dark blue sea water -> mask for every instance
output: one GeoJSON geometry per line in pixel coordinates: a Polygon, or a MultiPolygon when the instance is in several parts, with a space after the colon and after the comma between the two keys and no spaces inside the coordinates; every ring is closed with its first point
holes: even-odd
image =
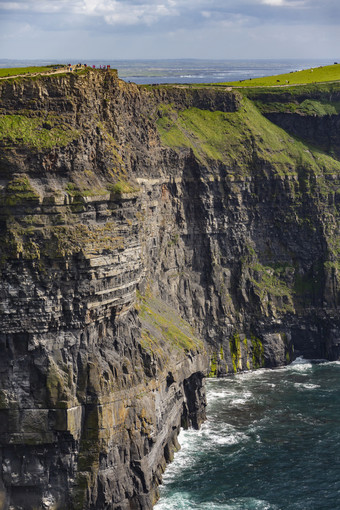
{"type": "MultiPolygon", "coordinates": [[[[334,64],[334,59],[281,59],[277,60],[269,59],[237,60],[211,60],[189,59],[155,60],[99,60],[79,61],[91,65],[97,66],[110,64],[112,68],[117,68],[119,75],[122,79],[140,84],[163,83],[213,83],[239,80],[279,74],[324,65],[334,64]]],[[[11,60],[1,59],[0,67],[19,67],[37,65],[44,65],[60,63],[69,63],[55,60],[11,60]]],[[[74,59],[70,63],[76,63],[80,60],[74,59]]]]}
{"type": "Polygon", "coordinates": [[[166,471],[160,499],[154,510],[340,510],[340,362],[328,363],[313,363],[299,359],[287,368],[246,373],[223,379],[207,380],[208,408],[208,419],[200,431],[182,431],[179,438],[182,448],[166,471]]]}

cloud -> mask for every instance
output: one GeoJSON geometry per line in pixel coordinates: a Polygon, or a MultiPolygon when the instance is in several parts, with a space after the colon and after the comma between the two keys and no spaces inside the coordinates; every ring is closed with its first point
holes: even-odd
{"type": "Polygon", "coordinates": [[[262,4],[273,6],[284,7],[302,7],[306,4],[306,0],[262,0],[262,4]]]}
{"type": "MultiPolygon", "coordinates": [[[[12,34],[17,34],[17,48],[21,47],[22,54],[30,49],[30,41],[40,41],[40,46],[31,46],[38,55],[45,49],[54,48],[53,54],[57,54],[58,48],[65,47],[76,55],[76,48],[85,48],[100,55],[104,48],[111,48],[119,54],[131,52],[131,57],[147,52],[151,55],[184,56],[214,56],[226,47],[230,57],[238,57],[242,53],[246,59],[250,54],[267,55],[269,50],[278,55],[289,51],[291,56],[296,54],[289,48],[304,45],[303,40],[315,40],[315,45],[308,48],[311,57],[315,56],[318,40],[329,40],[328,47],[335,52],[338,40],[336,35],[340,18],[340,0],[253,0],[0,0],[0,33],[3,42],[12,34]],[[301,32],[306,36],[302,41],[301,32]]],[[[0,56],[12,54],[13,43],[2,44],[0,56]]]]}
{"type": "Polygon", "coordinates": [[[319,0],[15,0],[0,0],[0,13],[17,16],[31,13],[36,15],[36,23],[39,24],[39,15],[45,16],[58,14],[65,17],[70,16],[76,16],[79,23],[87,24],[90,18],[100,20],[105,24],[118,27],[143,25],[150,26],[164,23],[163,30],[170,23],[178,22],[179,27],[192,26],[196,23],[207,25],[217,19],[227,21],[237,16],[255,20],[263,24],[274,22],[281,23],[286,21],[291,23],[300,22],[302,18],[304,23],[339,23],[340,15],[340,4],[338,0],[323,0],[322,4],[319,0]]]}
{"type": "Polygon", "coordinates": [[[65,15],[80,15],[96,17],[100,17],[110,24],[124,24],[131,25],[141,23],[149,24],[165,17],[180,15],[176,7],[176,0],[164,0],[163,2],[148,0],[141,2],[136,1],[108,0],[47,0],[23,0],[20,2],[15,2],[4,0],[0,2],[0,9],[7,11],[28,11],[43,14],[48,14],[62,13],[65,15]]]}
{"type": "Polygon", "coordinates": [[[151,25],[157,22],[163,18],[174,16],[178,16],[179,14],[178,10],[172,6],[174,2],[155,5],[146,4],[136,5],[128,5],[117,2],[110,2],[110,5],[107,5],[107,2],[98,2],[94,13],[99,16],[103,16],[105,21],[110,25],[135,25],[142,24],[151,25]]]}

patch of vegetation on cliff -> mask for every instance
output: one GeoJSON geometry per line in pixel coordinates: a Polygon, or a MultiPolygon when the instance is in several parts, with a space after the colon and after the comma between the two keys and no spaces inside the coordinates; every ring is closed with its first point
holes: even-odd
{"type": "Polygon", "coordinates": [[[179,148],[184,147],[191,148],[198,159],[206,159],[222,161],[225,159],[231,160],[236,157],[236,148],[241,148],[241,141],[242,131],[238,130],[237,119],[237,114],[220,112],[219,111],[213,112],[196,108],[192,108],[178,112],[170,106],[164,107],[160,111],[160,117],[157,122],[158,127],[162,142],[170,147],[179,148]]]}
{"type": "Polygon", "coordinates": [[[278,102],[264,103],[259,101],[255,103],[263,114],[276,112],[279,113],[296,113],[304,115],[316,116],[335,115],[340,113],[340,102],[334,102],[331,104],[325,101],[325,102],[315,100],[311,99],[306,99],[300,103],[296,102],[284,103],[278,102]]]}
{"type": "MultiPolygon", "coordinates": [[[[219,370],[219,366],[222,360],[223,361],[225,357],[223,347],[221,344],[219,351],[219,352],[215,351],[211,354],[210,361],[210,370],[208,376],[210,378],[212,378],[217,377],[219,370]]],[[[226,370],[228,370],[228,368],[226,365],[226,370]]]]}
{"type": "Polygon", "coordinates": [[[229,344],[232,363],[233,365],[233,370],[235,374],[238,370],[242,370],[241,347],[241,342],[240,337],[238,333],[235,333],[229,340],[229,344]]]}
{"type": "Polygon", "coordinates": [[[211,357],[210,362],[210,370],[208,376],[210,378],[218,377],[217,376],[218,362],[217,358],[217,354],[218,353],[214,352],[211,357]]]}
{"type": "Polygon", "coordinates": [[[106,222],[105,225],[87,225],[83,224],[59,225],[46,229],[49,239],[42,249],[42,254],[54,258],[58,258],[71,255],[76,253],[91,254],[97,254],[104,251],[111,252],[117,249],[124,249],[124,238],[120,235],[115,234],[115,226],[113,222],[106,222]]]}
{"type": "Polygon", "coordinates": [[[73,182],[69,182],[66,186],[66,191],[71,197],[80,199],[85,197],[102,196],[106,195],[108,194],[108,190],[104,188],[93,188],[86,187],[86,183],[84,186],[78,186],[74,183],[73,182]]]}
{"type": "Polygon", "coordinates": [[[72,128],[61,121],[59,116],[49,114],[46,118],[34,116],[18,115],[0,115],[0,139],[3,143],[5,148],[10,148],[14,145],[21,146],[26,146],[36,150],[50,149],[54,147],[61,147],[67,145],[80,136],[80,134],[78,130],[72,128]]]}
{"type": "Polygon", "coordinates": [[[327,84],[298,86],[283,89],[277,88],[260,88],[246,89],[242,90],[242,95],[251,99],[263,114],[276,113],[296,113],[302,115],[316,116],[335,115],[340,113],[340,82],[327,84]]]}
{"type": "Polygon", "coordinates": [[[55,220],[66,224],[48,225],[26,224],[25,217],[19,221],[19,219],[11,215],[6,218],[6,232],[1,238],[0,254],[2,260],[9,258],[23,258],[27,260],[38,260],[44,257],[55,259],[66,257],[81,253],[86,257],[92,255],[111,252],[124,249],[124,239],[122,235],[116,232],[116,227],[114,222],[108,221],[103,225],[99,224],[91,225],[76,223],[72,215],[68,215],[55,220]]]}
{"type": "Polygon", "coordinates": [[[126,194],[136,193],[139,189],[138,187],[134,185],[130,182],[122,180],[118,180],[115,184],[111,185],[108,185],[107,188],[113,193],[119,196],[126,194]]]}
{"type": "Polygon", "coordinates": [[[282,129],[272,123],[261,114],[252,102],[244,98],[242,108],[233,113],[215,112],[193,108],[177,111],[172,106],[162,106],[160,110],[157,125],[162,142],[175,149],[190,148],[201,163],[209,167],[211,161],[224,162],[227,173],[236,174],[252,174],[258,167],[265,168],[267,162],[270,166],[270,171],[274,171],[281,176],[286,175],[297,174],[300,168],[308,168],[317,175],[340,172],[340,163],[322,152],[312,148],[294,138],[282,129]]]}
{"type": "Polygon", "coordinates": [[[106,179],[106,182],[95,180],[95,176],[88,171],[83,173],[89,174],[87,176],[81,175],[74,176],[77,183],[73,182],[67,183],[65,190],[69,196],[73,198],[71,208],[76,212],[80,212],[85,204],[87,198],[94,197],[109,199],[113,200],[118,199],[125,196],[123,195],[130,195],[139,191],[139,187],[135,184],[121,178],[117,181],[116,178],[111,180],[116,180],[116,182],[112,183],[107,181],[112,178],[106,179]],[[91,179],[96,182],[97,186],[91,186],[91,179]]]}
{"type": "Polygon", "coordinates": [[[28,201],[39,202],[40,197],[36,190],[33,187],[28,177],[24,174],[15,176],[10,180],[0,196],[0,205],[7,206],[15,206],[24,203],[28,201]]]}
{"type": "Polygon", "coordinates": [[[264,349],[261,340],[253,335],[251,335],[252,355],[252,361],[253,369],[257,369],[263,367],[264,367],[265,362],[264,357],[264,349]]]}
{"type": "Polygon", "coordinates": [[[185,320],[181,318],[167,305],[162,301],[149,293],[144,296],[138,294],[138,298],[137,309],[141,318],[143,327],[142,340],[141,345],[152,354],[161,354],[161,350],[170,348],[170,352],[174,350],[188,352],[193,351],[195,352],[204,350],[202,341],[195,336],[193,329],[185,320]]]}
{"type": "Polygon", "coordinates": [[[264,266],[258,262],[250,265],[251,274],[250,281],[252,282],[254,291],[259,298],[262,304],[267,308],[269,304],[278,311],[283,312],[294,312],[293,294],[293,290],[290,288],[282,277],[282,273],[279,268],[275,269],[269,266],[264,266]]]}
{"type": "Polygon", "coordinates": [[[265,363],[264,356],[264,348],[260,339],[251,333],[250,338],[235,332],[229,339],[229,346],[232,364],[234,373],[247,369],[248,370],[252,369],[255,370],[264,367],[265,363]]]}

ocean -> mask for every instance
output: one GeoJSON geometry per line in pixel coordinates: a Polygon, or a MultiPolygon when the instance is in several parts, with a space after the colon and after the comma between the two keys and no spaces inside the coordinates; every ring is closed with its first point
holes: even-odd
{"type": "Polygon", "coordinates": [[[166,470],[160,490],[161,496],[154,509],[159,510],[339,510],[340,504],[340,362],[308,361],[299,359],[289,366],[281,369],[243,373],[222,379],[207,380],[208,418],[200,431],[189,430],[180,432],[179,441],[182,447],[166,470]]]}
{"type": "Polygon", "coordinates": [[[68,61],[56,60],[18,60],[0,59],[0,67],[13,67],[38,66],[61,63],[85,63],[98,66],[108,64],[117,69],[120,78],[139,84],[168,83],[213,83],[239,80],[279,74],[320,66],[334,64],[334,58],[326,59],[278,59],[228,60],[173,59],[169,60],[100,60],[72,59],[68,61]]]}

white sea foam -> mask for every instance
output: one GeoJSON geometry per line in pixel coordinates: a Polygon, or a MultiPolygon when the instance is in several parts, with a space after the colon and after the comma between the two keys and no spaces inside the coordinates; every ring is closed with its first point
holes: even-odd
{"type": "Polygon", "coordinates": [[[235,378],[240,379],[255,379],[262,376],[262,375],[267,373],[269,369],[263,368],[252,371],[247,371],[239,373],[235,375],[235,378]]]}
{"type": "Polygon", "coordinates": [[[231,406],[235,406],[242,405],[246,404],[250,399],[246,397],[244,398],[239,398],[233,399],[230,403],[231,406]]]}
{"type": "Polygon", "coordinates": [[[165,499],[158,502],[154,507],[155,510],[231,510],[279,510],[279,507],[264,500],[260,500],[255,498],[233,498],[223,503],[217,502],[198,502],[194,501],[190,498],[188,493],[180,492],[181,493],[176,493],[165,499]]]}
{"type": "Polygon", "coordinates": [[[239,398],[232,400],[230,403],[230,405],[242,405],[247,403],[248,399],[244,398],[239,398]]]}
{"type": "MultiPolygon", "coordinates": [[[[207,420],[200,430],[197,432],[195,437],[200,439],[200,448],[203,450],[207,450],[211,451],[214,445],[232,445],[242,443],[248,441],[249,439],[247,435],[238,431],[235,427],[230,424],[226,423],[217,422],[217,423],[213,420],[207,420]]],[[[197,445],[197,442],[194,444],[197,445]]]]}
{"type": "Polygon", "coordinates": [[[309,364],[311,363],[310,360],[305,359],[303,356],[299,356],[301,357],[298,357],[292,362],[290,366],[294,366],[304,364],[309,364]]]}
{"type": "Polygon", "coordinates": [[[209,399],[209,403],[215,400],[224,399],[229,396],[233,396],[235,394],[235,390],[233,389],[222,389],[218,391],[209,391],[208,397],[209,399]]]}
{"type": "Polygon", "coordinates": [[[340,361],[333,361],[331,362],[327,362],[328,365],[340,365],[340,361]]]}
{"type": "Polygon", "coordinates": [[[315,389],[320,388],[320,385],[309,383],[294,383],[294,386],[298,388],[307,389],[315,389]]]}
{"type": "Polygon", "coordinates": [[[245,442],[249,440],[248,436],[242,433],[236,432],[236,433],[225,435],[221,435],[215,436],[211,438],[213,443],[219,445],[233,445],[245,442]]]}
{"type": "Polygon", "coordinates": [[[312,364],[311,360],[307,360],[302,357],[298,357],[295,361],[293,361],[290,365],[285,368],[290,371],[299,372],[301,373],[310,371],[313,367],[313,362],[312,364]]]}

